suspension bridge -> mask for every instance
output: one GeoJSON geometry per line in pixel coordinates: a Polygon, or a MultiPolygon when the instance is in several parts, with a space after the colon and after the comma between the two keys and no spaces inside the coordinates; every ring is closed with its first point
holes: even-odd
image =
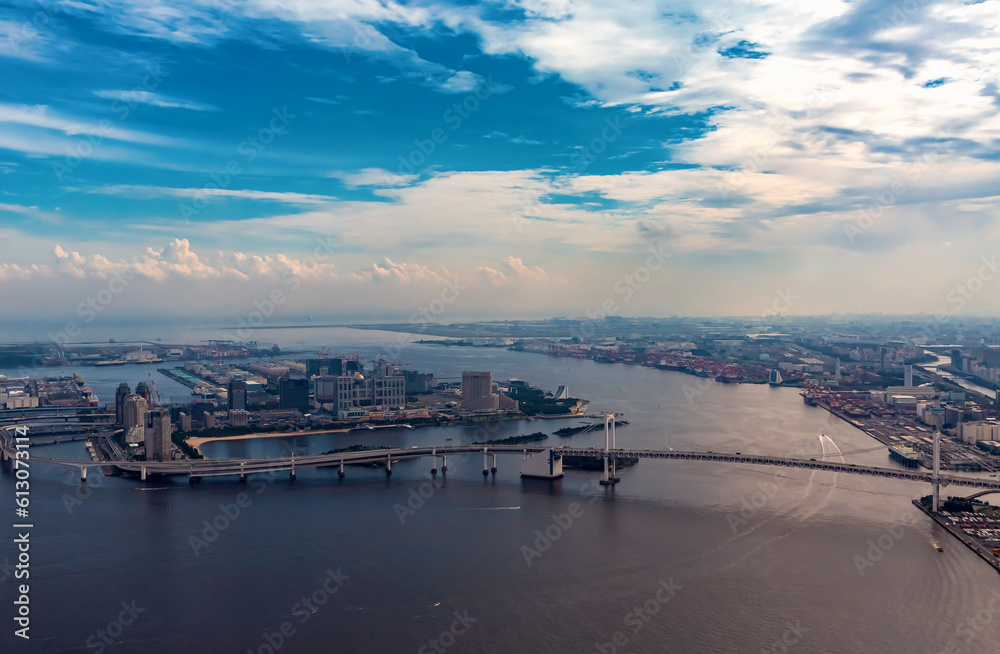
{"type": "MultiPolygon", "coordinates": [[[[345,466],[356,464],[384,464],[386,474],[391,475],[393,463],[430,457],[432,474],[446,471],[448,456],[483,455],[483,476],[497,472],[497,455],[521,456],[523,476],[553,478],[562,477],[562,457],[571,456],[604,459],[603,485],[612,485],[621,480],[615,476],[615,460],[620,459],[655,459],[700,461],[806,469],[928,483],[932,486],[936,510],[940,486],[950,485],[982,489],[975,496],[1000,491],[1000,480],[954,474],[941,473],[936,460],[933,471],[925,472],[912,469],[862,465],[824,460],[822,456],[808,459],[758,454],[619,448],[614,441],[614,426],[606,427],[606,447],[537,446],[486,444],[469,444],[401,447],[347,452],[262,458],[189,459],[158,462],[113,460],[109,461],[73,460],[32,455],[29,460],[78,469],[82,483],[86,481],[87,471],[92,468],[111,467],[137,475],[144,480],[151,476],[186,476],[194,484],[204,478],[236,476],[244,482],[250,474],[287,472],[293,480],[299,468],[338,467],[340,476],[346,475],[345,466]],[[547,465],[533,465],[526,474],[531,459],[547,465]]],[[[0,459],[8,469],[18,450],[17,434],[14,427],[0,427],[0,459]]],[[[828,455],[837,457],[884,450],[883,446],[828,455]]],[[[939,457],[939,449],[936,445],[934,454],[939,457]]]]}

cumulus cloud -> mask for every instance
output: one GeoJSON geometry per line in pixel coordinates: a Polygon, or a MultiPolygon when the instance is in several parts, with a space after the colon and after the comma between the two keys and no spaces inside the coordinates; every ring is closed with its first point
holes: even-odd
{"type": "Polygon", "coordinates": [[[494,285],[500,285],[508,282],[521,280],[532,282],[543,282],[549,279],[547,272],[540,266],[528,266],[519,258],[508,256],[502,260],[499,266],[495,268],[484,266],[477,269],[484,281],[494,285]]]}
{"type": "Polygon", "coordinates": [[[379,262],[373,262],[350,274],[352,278],[359,281],[392,282],[400,282],[405,283],[417,281],[442,281],[448,270],[444,269],[439,273],[424,265],[416,263],[397,263],[384,256],[379,262]]]}
{"type": "Polygon", "coordinates": [[[56,263],[51,270],[78,279],[92,277],[105,279],[118,274],[162,282],[171,279],[215,280],[224,278],[242,280],[268,279],[288,273],[306,279],[318,278],[331,279],[336,277],[334,264],[316,257],[291,258],[285,255],[265,256],[237,252],[226,255],[220,252],[207,261],[193,251],[187,239],[173,239],[159,249],[147,247],[141,255],[130,259],[112,260],[100,254],[83,255],[75,251],[67,251],[58,244],[54,248],[56,263]]]}

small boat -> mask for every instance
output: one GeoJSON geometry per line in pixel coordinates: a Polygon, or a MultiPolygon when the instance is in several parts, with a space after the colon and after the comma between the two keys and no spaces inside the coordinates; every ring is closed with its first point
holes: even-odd
{"type": "Polygon", "coordinates": [[[444,440],[449,441],[453,441],[453,438],[447,438],[444,440]]]}
{"type": "Polygon", "coordinates": [[[938,552],[943,552],[944,550],[942,546],[938,545],[936,546],[935,546],[938,552]]]}

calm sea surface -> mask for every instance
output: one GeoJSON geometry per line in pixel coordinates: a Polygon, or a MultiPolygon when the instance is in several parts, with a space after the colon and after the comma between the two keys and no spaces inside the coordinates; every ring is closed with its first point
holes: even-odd
{"type": "MultiPolygon", "coordinates": [[[[849,475],[715,463],[645,460],[621,473],[622,483],[609,491],[593,485],[598,473],[571,471],[557,482],[520,480],[518,456],[500,457],[497,477],[484,480],[480,456],[450,458],[446,480],[431,486],[428,460],[395,464],[391,479],[379,470],[352,467],[341,481],[334,470],[300,470],[298,479],[253,477],[247,485],[217,480],[190,487],[182,480],[148,483],[92,475],[86,494],[67,470],[37,464],[32,475],[32,639],[28,645],[13,637],[14,582],[0,567],[0,651],[61,652],[401,652],[613,652],[744,653],[768,652],[926,654],[996,652],[1000,634],[1000,576],[909,504],[930,489],[918,484],[849,475]],[[140,609],[134,619],[123,613],[122,602],[140,609]],[[107,646],[97,632],[114,634],[107,646]]],[[[879,443],[819,409],[806,407],[794,389],[717,384],[678,373],[496,350],[409,345],[398,358],[410,365],[448,379],[466,370],[490,370],[498,379],[516,377],[550,390],[567,383],[572,395],[592,400],[590,412],[617,410],[631,423],[617,432],[622,446],[764,453],[808,457],[843,455],[849,463],[890,465],[884,450],[868,451],[879,443]]],[[[474,428],[431,428],[212,443],[203,448],[209,458],[315,452],[359,443],[394,446],[483,440],[474,428]]],[[[327,346],[372,357],[399,340],[396,334],[339,329],[267,331],[267,339],[289,349],[327,346]]],[[[190,391],[156,373],[154,365],[80,370],[105,403],[121,380],[133,385],[152,374],[165,400],[186,401],[190,391]]],[[[1,563],[14,564],[13,479],[7,473],[0,479],[1,563]]],[[[581,424],[577,420],[512,422],[490,429],[489,439],[581,424]]],[[[86,457],[82,442],[36,449],[39,456],[86,457]]],[[[192,331],[142,335],[193,342],[216,335],[192,331]]],[[[603,434],[589,434],[549,443],[603,444],[603,434]]]]}

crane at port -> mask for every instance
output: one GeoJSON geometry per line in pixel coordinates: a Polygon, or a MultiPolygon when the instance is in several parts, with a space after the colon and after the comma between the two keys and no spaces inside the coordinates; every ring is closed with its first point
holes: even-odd
{"type": "Polygon", "coordinates": [[[162,406],[162,397],[150,373],[146,373],[149,379],[149,384],[151,389],[153,393],[151,397],[151,406],[162,406]],[[152,400],[155,396],[155,402],[152,400]]]}

